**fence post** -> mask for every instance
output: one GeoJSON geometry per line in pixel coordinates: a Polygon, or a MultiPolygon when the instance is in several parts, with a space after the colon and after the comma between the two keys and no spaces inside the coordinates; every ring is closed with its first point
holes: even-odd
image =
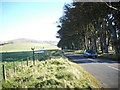
{"type": "Polygon", "coordinates": [[[22,63],[23,59],[21,59],[21,65],[22,67],[22,63]]]}
{"type": "Polygon", "coordinates": [[[13,64],[14,74],[16,69],[15,66],[15,62],[13,60],[13,64]]]}
{"type": "Polygon", "coordinates": [[[41,60],[40,57],[41,57],[39,53],[38,56],[38,60],[40,61],[41,60]]]}
{"type": "Polygon", "coordinates": [[[39,60],[39,53],[38,55],[38,62],[39,60]]]}
{"type": "Polygon", "coordinates": [[[3,79],[6,80],[5,68],[4,64],[2,64],[3,70],[3,79]]]}
{"type": "Polygon", "coordinates": [[[28,58],[30,62],[29,65],[31,65],[32,61],[31,62],[32,58],[31,56],[29,57],[28,58]]]}
{"type": "Polygon", "coordinates": [[[21,59],[21,68],[23,69],[22,63],[23,59],[21,59]]]}
{"type": "Polygon", "coordinates": [[[34,54],[35,47],[30,49],[33,51],[33,63],[35,66],[35,55],[34,57],[35,52],[34,54]]]}
{"type": "Polygon", "coordinates": [[[35,66],[35,59],[34,50],[33,53],[33,63],[35,66]]]}
{"type": "Polygon", "coordinates": [[[28,63],[29,57],[27,57],[27,65],[28,67],[28,63]]]}

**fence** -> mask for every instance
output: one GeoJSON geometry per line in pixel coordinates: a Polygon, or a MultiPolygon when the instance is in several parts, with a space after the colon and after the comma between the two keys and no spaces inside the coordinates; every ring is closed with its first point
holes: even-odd
{"type": "Polygon", "coordinates": [[[22,60],[4,60],[2,62],[2,70],[3,76],[3,80],[6,80],[7,78],[6,71],[9,69],[10,69],[9,67],[8,69],[6,64],[6,67],[5,65],[6,61],[8,64],[8,61],[10,62],[10,64],[11,68],[12,70],[13,68],[13,73],[16,73],[16,71],[18,68],[19,70],[18,65],[21,65],[21,69],[24,69],[24,67],[22,66],[26,65],[27,66],[36,65],[36,60],[40,61],[52,58],[50,57],[51,55],[51,53],[47,51],[47,52],[42,53],[44,54],[37,53],[25,58],[21,59],[22,60]],[[18,61],[18,62],[17,63],[17,61],[18,61]]]}

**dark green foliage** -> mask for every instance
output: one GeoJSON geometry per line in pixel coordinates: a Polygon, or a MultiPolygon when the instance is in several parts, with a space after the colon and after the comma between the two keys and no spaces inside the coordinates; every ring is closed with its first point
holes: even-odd
{"type": "Polygon", "coordinates": [[[87,49],[93,49],[97,52],[100,48],[103,53],[108,53],[109,46],[110,47],[114,47],[115,53],[120,53],[119,41],[120,33],[119,35],[120,29],[119,17],[120,15],[119,6],[120,6],[119,2],[113,3],[110,2],[108,6],[107,3],[103,2],[74,2],[71,4],[66,4],[64,7],[64,12],[63,16],[59,19],[58,23],[58,27],[60,28],[58,32],[59,36],[56,37],[60,38],[60,40],[57,46],[63,49],[79,50],[82,49],[82,50],[87,49]],[[113,6],[112,9],[109,5],[113,6]],[[116,8],[118,9],[114,9],[114,7],[116,8]]]}

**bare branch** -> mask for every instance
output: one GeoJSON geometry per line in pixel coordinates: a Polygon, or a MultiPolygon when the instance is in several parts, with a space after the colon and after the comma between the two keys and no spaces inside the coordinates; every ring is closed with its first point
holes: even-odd
{"type": "Polygon", "coordinates": [[[106,1],[105,3],[106,5],[111,8],[115,10],[120,11],[120,9],[117,8],[112,6],[113,5],[109,5],[106,1]]]}

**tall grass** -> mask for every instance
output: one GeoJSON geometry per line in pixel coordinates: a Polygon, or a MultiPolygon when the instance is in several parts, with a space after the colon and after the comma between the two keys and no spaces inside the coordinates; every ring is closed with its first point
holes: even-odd
{"type": "Polygon", "coordinates": [[[7,80],[2,83],[3,90],[5,88],[101,88],[101,87],[96,79],[91,75],[83,69],[83,68],[76,64],[71,62],[66,59],[60,58],[55,58],[57,59],[53,59],[45,61],[36,61],[36,65],[35,66],[33,65],[28,66],[24,65],[22,69],[20,65],[18,65],[19,70],[15,73],[11,73],[13,72],[11,68],[7,73],[7,80]]]}

